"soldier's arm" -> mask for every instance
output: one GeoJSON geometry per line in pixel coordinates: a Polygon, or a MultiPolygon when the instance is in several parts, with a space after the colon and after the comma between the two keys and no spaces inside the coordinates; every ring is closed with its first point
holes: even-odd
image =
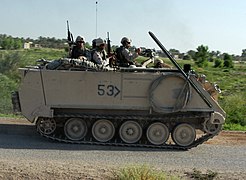
{"type": "Polygon", "coordinates": [[[95,52],[93,55],[93,60],[98,64],[102,64],[102,58],[98,52],[95,52]]]}

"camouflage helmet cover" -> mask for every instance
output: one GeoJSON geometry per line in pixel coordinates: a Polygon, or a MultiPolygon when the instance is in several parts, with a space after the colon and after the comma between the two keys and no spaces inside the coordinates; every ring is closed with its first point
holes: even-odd
{"type": "Polygon", "coordinates": [[[103,39],[99,38],[97,39],[96,39],[95,43],[96,41],[96,46],[99,46],[106,43],[105,42],[103,39]]]}
{"type": "Polygon", "coordinates": [[[124,44],[126,42],[132,42],[131,39],[127,38],[128,37],[123,37],[121,40],[121,44],[124,44]]]}
{"type": "Polygon", "coordinates": [[[77,36],[76,41],[77,42],[81,42],[79,41],[85,42],[85,40],[83,36],[77,36]]]}

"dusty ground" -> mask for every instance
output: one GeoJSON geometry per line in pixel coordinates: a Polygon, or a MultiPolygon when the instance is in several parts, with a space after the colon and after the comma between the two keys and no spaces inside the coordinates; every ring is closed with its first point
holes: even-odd
{"type": "MultiPolygon", "coordinates": [[[[17,162],[13,160],[0,160],[0,179],[28,179],[41,179],[39,180],[48,179],[114,179],[113,169],[114,171],[118,168],[113,167],[105,166],[94,164],[95,165],[87,164],[83,164],[83,166],[76,164],[70,164],[70,165],[59,163],[55,161],[45,162],[36,162],[30,159],[22,162],[17,162]]],[[[219,135],[205,143],[211,145],[238,146],[238,145],[242,146],[246,145],[246,132],[222,131],[219,135]]],[[[216,175],[215,179],[246,179],[246,168],[244,173],[225,173],[221,172],[216,175]]],[[[32,125],[24,119],[18,119],[0,118],[0,124],[11,124],[15,123],[17,124],[32,125]]],[[[175,171],[167,172],[179,176],[183,179],[191,179],[191,174],[195,172],[191,170],[190,172],[175,171]]],[[[204,173],[200,174],[200,178],[209,172],[201,172],[204,173]]]]}
{"type": "MultiPolygon", "coordinates": [[[[115,173],[120,169],[115,169],[115,167],[104,167],[97,165],[86,165],[81,166],[75,165],[71,165],[70,164],[68,168],[67,165],[55,162],[42,164],[44,163],[31,162],[27,163],[19,162],[9,162],[0,161],[0,179],[7,180],[17,180],[21,179],[30,180],[36,179],[41,180],[57,179],[76,180],[74,179],[98,180],[117,179],[115,173]]],[[[198,172],[198,174],[195,170],[185,171],[173,171],[164,171],[165,174],[169,176],[173,176],[177,177],[181,179],[191,179],[208,180],[212,179],[225,180],[229,179],[232,180],[246,180],[246,173],[219,173],[211,171],[198,172]],[[215,175],[212,174],[215,173],[215,175]]]]}
{"type": "Polygon", "coordinates": [[[206,144],[212,144],[229,145],[246,145],[246,132],[230,131],[223,131],[217,136],[216,136],[212,139],[206,142],[206,144]]]}
{"type": "Polygon", "coordinates": [[[93,180],[100,179],[111,179],[114,177],[112,173],[111,169],[107,169],[102,167],[94,166],[90,165],[78,166],[75,165],[67,167],[67,165],[61,163],[57,164],[56,162],[52,163],[48,163],[42,164],[44,163],[31,162],[27,163],[17,162],[1,162],[0,160],[0,179],[12,179],[17,180],[22,179],[29,180],[38,179],[42,180],[51,179],[62,179],[66,180],[75,179],[89,179],[93,180]]]}

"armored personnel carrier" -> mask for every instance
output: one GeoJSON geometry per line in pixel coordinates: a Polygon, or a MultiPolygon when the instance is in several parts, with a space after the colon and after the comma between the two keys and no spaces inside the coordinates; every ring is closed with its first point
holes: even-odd
{"type": "Polygon", "coordinates": [[[19,91],[14,93],[12,97],[14,109],[21,112],[29,121],[36,124],[37,130],[41,135],[51,139],[63,142],[83,144],[137,147],[163,148],[168,149],[188,149],[194,147],[215,136],[221,131],[222,125],[225,121],[225,113],[216,100],[218,89],[214,84],[210,83],[202,76],[198,76],[187,65],[183,70],[152,32],[148,32],[153,39],[173,63],[175,68],[146,68],[142,67],[116,68],[105,67],[96,65],[89,61],[74,59],[61,59],[46,63],[42,63],[37,66],[26,67],[20,69],[22,79],[19,91]]]}

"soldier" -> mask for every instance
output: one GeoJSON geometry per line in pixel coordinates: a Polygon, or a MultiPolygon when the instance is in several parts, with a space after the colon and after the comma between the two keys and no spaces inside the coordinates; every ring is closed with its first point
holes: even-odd
{"type": "Polygon", "coordinates": [[[116,49],[116,54],[117,62],[119,65],[120,66],[125,67],[129,67],[131,65],[135,64],[134,61],[138,56],[140,54],[141,50],[140,48],[136,49],[137,50],[133,53],[130,52],[129,49],[131,46],[131,40],[129,38],[125,37],[123,37],[121,41],[122,46],[120,46],[120,47],[116,49]]]}
{"type": "Polygon", "coordinates": [[[84,37],[78,36],[76,39],[75,43],[77,44],[73,47],[71,54],[71,58],[79,59],[83,59],[84,60],[88,59],[90,55],[89,51],[85,46],[85,42],[84,37]]]}
{"type": "Polygon", "coordinates": [[[96,47],[92,50],[92,62],[96,63],[97,64],[101,64],[106,65],[107,63],[107,58],[106,60],[107,54],[105,50],[105,41],[103,39],[99,38],[94,41],[96,47]]]}

